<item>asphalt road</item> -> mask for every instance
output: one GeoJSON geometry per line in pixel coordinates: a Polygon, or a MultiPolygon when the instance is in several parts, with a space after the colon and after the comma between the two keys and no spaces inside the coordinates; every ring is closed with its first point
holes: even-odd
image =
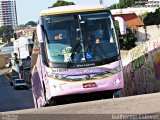
{"type": "Polygon", "coordinates": [[[36,109],[21,110],[9,112],[5,112],[0,115],[0,119],[1,118],[4,120],[8,119],[9,118],[19,118],[14,120],[121,120],[160,120],[160,93],[155,93],[153,94],[149,94],[134,96],[118,98],[113,99],[109,99],[93,101],[76,103],[55,106],[36,109]],[[14,115],[12,116],[7,116],[9,115],[14,115]],[[2,118],[7,118],[5,119],[2,118]]]}
{"type": "Polygon", "coordinates": [[[12,87],[14,86],[10,86],[9,81],[10,80],[3,75],[0,75],[0,112],[11,111],[15,110],[19,110],[31,108],[34,108],[34,106],[31,90],[16,90],[12,87]]]}

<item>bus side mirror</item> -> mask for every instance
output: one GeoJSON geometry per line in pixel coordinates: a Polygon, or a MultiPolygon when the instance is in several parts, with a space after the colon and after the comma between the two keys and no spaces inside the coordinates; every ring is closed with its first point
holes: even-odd
{"type": "Polygon", "coordinates": [[[126,24],[123,18],[118,16],[113,18],[117,21],[118,21],[120,29],[120,31],[121,35],[125,35],[126,33],[126,24]]]}
{"type": "Polygon", "coordinates": [[[38,41],[39,43],[43,43],[44,38],[44,34],[42,28],[42,27],[39,23],[37,26],[37,33],[38,41]]]}

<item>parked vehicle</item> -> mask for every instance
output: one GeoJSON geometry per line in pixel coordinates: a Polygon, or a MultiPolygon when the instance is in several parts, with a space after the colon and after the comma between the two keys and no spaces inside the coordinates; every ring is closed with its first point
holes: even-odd
{"type": "Polygon", "coordinates": [[[14,87],[15,89],[22,88],[28,88],[27,85],[27,83],[23,80],[25,79],[15,79],[14,83],[14,87]]]}
{"type": "Polygon", "coordinates": [[[11,76],[11,78],[10,85],[13,86],[15,79],[19,79],[19,76],[11,76]]]}
{"type": "Polygon", "coordinates": [[[33,96],[35,105],[35,107],[42,107],[47,104],[51,105],[55,105],[58,100],[62,100],[69,95],[92,93],[100,91],[111,91],[109,92],[105,92],[108,96],[113,96],[114,92],[124,88],[124,84],[122,66],[120,55],[120,49],[119,44],[118,37],[114,23],[116,19],[119,23],[120,30],[122,35],[126,33],[126,28],[124,20],[122,18],[118,17],[113,18],[109,9],[108,9],[103,6],[82,6],[75,5],[71,6],[67,6],[51,8],[46,10],[42,11],[37,28],[37,34],[34,35],[38,37],[33,37],[34,41],[35,41],[33,51],[40,50],[35,56],[38,58],[32,57],[32,65],[34,65],[31,76],[33,96]]]}

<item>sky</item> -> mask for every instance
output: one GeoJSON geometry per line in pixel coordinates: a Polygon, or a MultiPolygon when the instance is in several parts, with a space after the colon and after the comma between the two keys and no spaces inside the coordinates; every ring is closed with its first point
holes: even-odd
{"type": "MultiPolygon", "coordinates": [[[[33,21],[37,22],[39,17],[39,15],[41,11],[41,10],[46,9],[50,6],[51,6],[58,0],[16,0],[17,11],[18,25],[27,23],[29,21],[33,21]]],[[[65,0],[67,1],[71,1],[75,3],[76,4],[87,4],[91,5],[92,4],[99,4],[99,0],[65,0]]],[[[117,0],[102,0],[104,1],[104,5],[106,6],[110,6],[112,4],[116,3],[117,0]]]]}

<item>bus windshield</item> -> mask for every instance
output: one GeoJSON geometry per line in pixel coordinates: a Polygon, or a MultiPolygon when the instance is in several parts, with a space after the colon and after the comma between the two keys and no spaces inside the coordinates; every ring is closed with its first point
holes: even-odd
{"type": "MultiPolygon", "coordinates": [[[[116,34],[112,18],[110,12],[104,11],[100,12],[92,12],[78,13],[70,14],[47,16],[42,17],[42,23],[44,27],[45,39],[45,43],[47,55],[47,57],[50,62],[67,64],[69,62],[73,64],[77,64],[81,63],[81,64],[93,62],[98,62],[113,58],[118,56],[119,52],[116,34]]],[[[109,61],[112,62],[114,61],[109,61]]]]}

